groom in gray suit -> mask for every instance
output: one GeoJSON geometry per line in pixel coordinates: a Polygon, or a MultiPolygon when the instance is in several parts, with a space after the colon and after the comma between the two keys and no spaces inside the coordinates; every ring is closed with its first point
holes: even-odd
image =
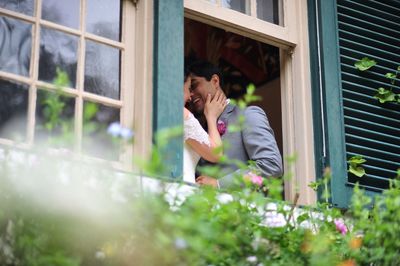
{"type": "MultiPolygon", "coordinates": [[[[231,160],[237,160],[247,164],[250,161],[254,161],[256,169],[263,177],[279,177],[283,175],[282,160],[281,155],[277,146],[273,131],[269,124],[268,119],[265,113],[261,108],[254,106],[250,106],[242,110],[229,103],[219,118],[225,126],[237,124],[239,116],[243,115],[245,119],[243,131],[233,132],[226,131],[221,137],[223,141],[228,143],[228,147],[224,147],[224,154],[231,160]]],[[[213,97],[218,90],[222,91],[221,86],[223,82],[221,72],[217,67],[206,61],[198,61],[189,66],[189,71],[192,79],[191,88],[191,93],[192,97],[191,108],[194,113],[199,115],[203,114],[205,104],[208,93],[213,97]]],[[[196,183],[203,185],[209,185],[222,188],[228,188],[233,185],[235,176],[239,175],[244,176],[249,173],[239,169],[237,165],[231,164],[221,164],[222,176],[218,179],[211,177],[202,175],[196,178],[196,183]]],[[[201,161],[199,165],[208,164],[204,161],[201,161]]]]}

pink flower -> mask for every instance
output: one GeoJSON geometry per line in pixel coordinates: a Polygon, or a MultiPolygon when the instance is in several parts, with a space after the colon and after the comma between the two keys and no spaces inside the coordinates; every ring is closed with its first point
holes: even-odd
{"type": "Polygon", "coordinates": [[[255,174],[251,172],[249,173],[244,177],[251,181],[251,183],[256,184],[254,185],[262,186],[263,182],[263,178],[262,177],[255,174]]]}
{"type": "Polygon", "coordinates": [[[220,135],[221,136],[225,134],[227,129],[226,123],[224,121],[220,120],[218,120],[217,125],[217,129],[220,135]]]}
{"type": "Polygon", "coordinates": [[[343,235],[345,235],[348,231],[347,227],[346,226],[343,221],[339,219],[335,219],[334,222],[336,226],[336,229],[343,235]]]}

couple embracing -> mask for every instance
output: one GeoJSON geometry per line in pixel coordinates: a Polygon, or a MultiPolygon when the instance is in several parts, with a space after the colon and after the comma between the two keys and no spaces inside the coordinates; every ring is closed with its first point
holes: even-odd
{"type": "Polygon", "coordinates": [[[242,110],[231,104],[221,89],[223,82],[221,72],[217,67],[206,61],[197,61],[189,66],[185,72],[184,95],[185,105],[190,106],[190,110],[184,107],[184,170],[183,177],[184,181],[221,188],[228,188],[234,185],[235,176],[250,176],[256,174],[265,178],[282,176],[283,172],[281,155],[277,146],[273,131],[269,124],[266,114],[260,107],[250,106],[242,110]],[[196,177],[196,167],[218,162],[223,153],[230,160],[240,161],[246,164],[250,161],[254,162],[255,169],[247,170],[239,169],[237,165],[228,163],[220,164],[220,172],[218,177],[201,175],[196,177]],[[228,125],[237,125],[240,115],[245,117],[243,130],[232,132],[227,131],[228,125]],[[222,140],[228,143],[222,150],[222,140]],[[197,118],[204,122],[204,130],[197,118]]]}

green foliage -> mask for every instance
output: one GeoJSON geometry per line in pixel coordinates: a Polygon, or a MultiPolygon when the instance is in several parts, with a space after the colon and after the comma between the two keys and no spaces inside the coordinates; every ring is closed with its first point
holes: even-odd
{"type": "Polygon", "coordinates": [[[374,97],[374,98],[378,99],[380,103],[392,102],[396,103],[400,103],[400,95],[393,93],[393,89],[395,85],[400,66],[399,66],[396,71],[395,73],[386,73],[385,77],[389,79],[390,81],[390,87],[389,89],[381,88],[383,87],[378,88],[377,93],[374,97]]]}
{"type": "Polygon", "coordinates": [[[379,89],[378,87],[377,94],[373,97],[377,99],[378,99],[380,103],[392,102],[396,101],[396,94],[391,91],[393,90],[388,90],[384,88],[380,87],[379,89]]]}
{"type": "Polygon", "coordinates": [[[370,209],[371,200],[367,197],[356,187],[355,194],[352,200],[352,206],[351,211],[355,221],[353,230],[360,233],[360,238],[362,241],[362,247],[354,252],[354,256],[360,264],[365,265],[373,263],[375,265],[400,265],[400,258],[397,253],[400,249],[400,244],[398,240],[400,233],[400,225],[398,221],[400,220],[400,184],[399,180],[391,180],[390,188],[374,199],[373,207],[370,209]]]}
{"type": "Polygon", "coordinates": [[[378,63],[375,60],[371,59],[367,58],[369,57],[365,57],[355,63],[354,65],[357,69],[361,71],[365,71],[376,65],[378,63]]]}
{"type": "Polygon", "coordinates": [[[358,155],[352,157],[348,160],[349,166],[348,172],[349,172],[357,176],[357,177],[361,177],[365,175],[366,174],[365,170],[361,165],[361,164],[366,162],[366,161],[362,156],[358,155]]]}
{"type": "MultiPolygon", "coordinates": [[[[391,72],[385,74],[385,77],[389,79],[390,85],[389,89],[387,89],[383,87],[378,87],[377,92],[373,97],[380,101],[379,102],[383,104],[389,102],[396,103],[400,103],[400,94],[393,93],[393,89],[396,84],[398,74],[400,70],[400,66],[399,65],[395,71],[395,73],[391,72]]],[[[375,60],[372,60],[367,57],[365,57],[358,61],[354,64],[357,69],[361,71],[365,71],[369,69],[377,64],[375,60]]]]}
{"type": "MultiPolygon", "coordinates": [[[[3,149],[0,158],[0,265],[59,265],[68,266],[83,265],[87,266],[96,265],[298,265],[399,265],[400,243],[397,239],[400,233],[400,181],[394,178],[389,189],[372,201],[359,187],[355,187],[350,209],[344,214],[330,205],[329,184],[333,177],[329,168],[325,170],[323,178],[309,185],[315,190],[321,189],[324,201],[312,206],[297,207],[297,196],[293,203],[282,201],[283,181],[292,175],[288,172],[283,179],[273,178],[263,180],[262,186],[245,179],[241,174],[237,175],[236,186],[226,193],[207,187],[194,189],[175,184],[159,182],[156,191],[151,193],[140,188],[135,174],[112,171],[98,164],[90,165],[56,159],[45,154],[33,155],[3,149]],[[128,178],[121,183],[122,173],[128,178]]],[[[160,175],[166,168],[165,150],[171,140],[182,135],[182,128],[161,131],[156,135],[154,148],[149,159],[141,161],[142,172],[152,176],[160,175]]],[[[361,173],[361,164],[367,161],[360,156],[349,158],[350,171],[361,173]]],[[[97,105],[85,105],[84,120],[92,121],[98,109],[97,105]]],[[[216,165],[203,170],[213,176],[218,176],[220,170],[216,165]]],[[[247,164],[223,158],[224,163],[236,163],[241,170],[247,169],[247,164]]],[[[240,106],[245,106],[253,97],[244,97],[240,106]]],[[[294,155],[286,161],[289,166],[295,159],[294,155]]],[[[249,86],[248,92],[251,96],[254,92],[254,87],[249,86]]],[[[253,163],[250,168],[256,173],[253,163]]],[[[400,179],[400,168],[396,173],[400,179]]]]}

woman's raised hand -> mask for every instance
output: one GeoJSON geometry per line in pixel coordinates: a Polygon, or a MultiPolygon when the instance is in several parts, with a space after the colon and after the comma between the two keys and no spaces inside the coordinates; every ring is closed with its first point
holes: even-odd
{"type": "Polygon", "coordinates": [[[226,101],[226,97],[222,91],[217,91],[212,99],[211,94],[208,94],[207,97],[204,110],[204,115],[205,115],[207,119],[212,119],[216,121],[221,114],[224,110],[227,104],[226,101]]]}

